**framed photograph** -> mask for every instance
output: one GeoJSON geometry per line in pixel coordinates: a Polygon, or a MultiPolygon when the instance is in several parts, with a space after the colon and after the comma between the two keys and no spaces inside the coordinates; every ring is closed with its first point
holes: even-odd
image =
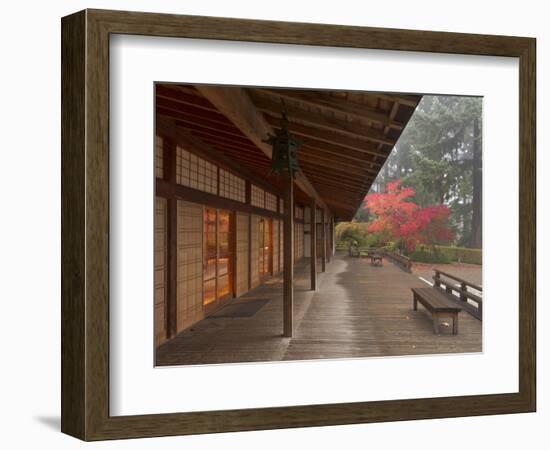
{"type": "Polygon", "coordinates": [[[528,38],[85,9],[62,20],[62,431],[83,441],[527,412],[536,408],[535,39],[528,38]]]}

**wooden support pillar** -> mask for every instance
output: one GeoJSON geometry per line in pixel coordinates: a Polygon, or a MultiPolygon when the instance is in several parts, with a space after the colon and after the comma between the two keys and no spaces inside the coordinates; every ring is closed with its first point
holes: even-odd
{"type": "Polygon", "coordinates": [[[330,236],[330,252],[331,256],[334,256],[335,252],[335,223],[334,216],[331,216],[330,236]]]}
{"type": "Polygon", "coordinates": [[[330,235],[330,226],[331,220],[330,222],[330,217],[326,218],[328,219],[326,223],[326,232],[327,234],[326,239],[326,243],[327,251],[326,249],[327,258],[327,262],[331,261],[332,254],[330,250],[331,245],[330,242],[331,242],[330,235]]]}
{"type": "Polygon", "coordinates": [[[286,337],[292,337],[293,331],[293,289],[294,267],[294,217],[293,180],[291,176],[286,175],[285,179],[284,204],[283,238],[284,242],[284,263],[283,286],[283,335],[286,337]]]}
{"type": "Polygon", "coordinates": [[[321,208],[321,239],[322,245],[321,264],[322,272],[326,272],[327,245],[326,242],[326,238],[325,215],[325,210],[321,208]]]}
{"type": "MultiPolygon", "coordinates": [[[[167,199],[167,249],[166,302],[167,317],[166,330],[167,338],[173,338],[177,333],[177,199],[174,192],[171,189],[167,199]]],[[[163,139],[163,165],[164,171],[163,176],[165,180],[172,184],[176,184],[176,147],[174,142],[169,139],[163,139]]]]}
{"type": "MultiPolygon", "coordinates": [[[[247,254],[248,260],[248,290],[251,290],[252,286],[252,214],[249,214],[248,217],[248,256],[247,254]]],[[[251,184],[249,180],[246,180],[245,189],[245,203],[250,206],[251,203],[251,184]]]]}
{"type": "Polygon", "coordinates": [[[311,272],[311,290],[316,290],[317,284],[317,256],[316,229],[316,205],[315,200],[316,199],[312,198],[310,206],[310,252],[311,260],[310,264],[311,272]]]}

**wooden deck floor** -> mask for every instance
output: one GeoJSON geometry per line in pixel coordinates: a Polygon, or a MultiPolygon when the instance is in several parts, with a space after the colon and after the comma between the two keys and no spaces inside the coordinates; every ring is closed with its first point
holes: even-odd
{"type": "Polygon", "coordinates": [[[207,318],[163,345],[156,352],[156,365],[176,365],[313,359],[467,352],[481,352],[481,322],[464,312],[459,314],[459,335],[451,335],[451,327],[440,326],[441,335],[434,335],[430,317],[420,306],[417,312],[412,310],[411,287],[427,287],[415,274],[408,274],[385,259],[382,267],[373,267],[367,259],[351,258],[339,253],[327,267],[327,271],[319,276],[319,286],[316,292],[309,291],[309,267],[307,263],[298,264],[296,270],[295,309],[295,333],[292,339],[282,337],[282,280],[274,279],[234,301],[243,302],[264,298],[271,300],[252,317],[234,318],[207,318]]]}

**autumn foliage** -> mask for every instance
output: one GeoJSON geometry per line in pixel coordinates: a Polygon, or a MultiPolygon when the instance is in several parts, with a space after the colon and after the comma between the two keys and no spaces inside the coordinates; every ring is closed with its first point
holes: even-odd
{"type": "Polygon", "coordinates": [[[443,204],[421,207],[410,199],[416,194],[414,188],[402,186],[401,179],[387,184],[387,193],[375,193],[367,195],[365,207],[377,217],[369,224],[368,232],[383,234],[389,240],[400,241],[404,243],[408,251],[414,251],[419,244],[429,245],[454,240],[454,233],[447,225],[451,210],[443,204]]]}

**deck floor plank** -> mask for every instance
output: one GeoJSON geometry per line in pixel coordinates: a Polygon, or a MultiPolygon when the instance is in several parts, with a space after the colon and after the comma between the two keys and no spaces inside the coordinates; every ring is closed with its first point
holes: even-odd
{"type": "MultiPolygon", "coordinates": [[[[271,300],[252,317],[236,318],[207,318],[180,334],[157,349],[156,365],[177,365],[317,359],[324,358],[347,358],[467,352],[478,352],[482,350],[481,322],[464,312],[459,313],[459,335],[452,336],[452,326],[440,326],[440,335],[434,335],[431,318],[420,304],[417,312],[412,310],[412,287],[426,287],[425,283],[386,260],[381,267],[372,266],[368,259],[348,257],[338,253],[324,273],[320,274],[316,293],[309,290],[309,266],[307,261],[296,266],[295,311],[296,328],[292,339],[282,337],[282,280],[275,278],[235,300],[239,302],[264,298],[271,300]]],[[[452,320],[441,319],[450,325],[452,320]]]]}

